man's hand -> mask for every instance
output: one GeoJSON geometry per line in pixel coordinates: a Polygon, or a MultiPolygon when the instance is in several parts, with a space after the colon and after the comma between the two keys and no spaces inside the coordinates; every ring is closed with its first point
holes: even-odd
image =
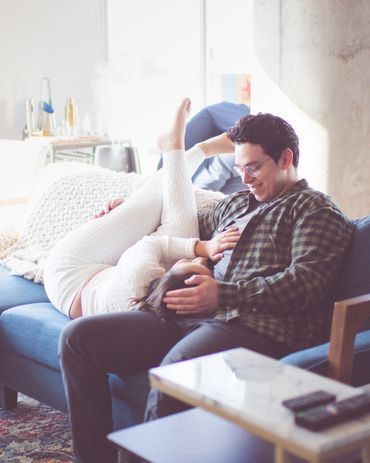
{"type": "Polygon", "coordinates": [[[167,292],[163,300],[168,310],[173,310],[178,314],[192,314],[207,313],[215,311],[218,307],[219,302],[218,291],[218,283],[213,277],[205,275],[194,275],[184,282],[191,287],[167,292]]]}
{"type": "Polygon", "coordinates": [[[109,201],[104,204],[103,209],[98,212],[94,214],[94,218],[99,218],[107,214],[112,210],[124,202],[124,199],[122,198],[116,198],[109,201]]]}
{"type": "Polygon", "coordinates": [[[223,251],[230,249],[233,249],[236,245],[240,237],[240,232],[237,227],[230,227],[216,236],[210,240],[206,241],[198,241],[195,246],[194,251],[196,256],[202,257],[206,257],[215,262],[216,262],[223,258],[223,251]]]}

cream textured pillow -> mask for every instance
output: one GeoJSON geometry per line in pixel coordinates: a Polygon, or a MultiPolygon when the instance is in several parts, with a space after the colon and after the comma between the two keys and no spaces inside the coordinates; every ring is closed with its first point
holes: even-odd
{"type": "MultiPolygon", "coordinates": [[[[43,283],[43,269],[45,260],[56,242],[71,230],[91,219],[94,213],[99,210],[107,200],[117,197],[127,197],[145,181],[145,177],[132,173],[115,172],[110,170],[81,164],[77,166],[67,163],[48,165],[43,171],[40,182],[40,188],[31,199],[28,216],[17,242],[7,250],[1,263],[10,269],[13,274],[20,275],[39,283],[43,283]],[[72,173],[65,173],[67,168],[72,173]]],[[[203,210],[213,206],[225,196],[221,193],[195,189],[198,210],[203,210]]]]}
{"type": "Polygon", "coordinates": [[[5,256],[8,255],[9,251],[10,248],[15,245],[18,240],[19,236],[18,231],[14,228],[10,228],[0,233],[0,259],[5,256]]]}

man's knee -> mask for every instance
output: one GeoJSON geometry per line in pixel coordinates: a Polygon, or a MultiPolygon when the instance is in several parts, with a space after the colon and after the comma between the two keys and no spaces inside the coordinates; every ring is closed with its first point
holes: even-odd
{"type": "Polygon", "coordinates": [[[170,350],[162,360],[160,365],[163,366],[168,365],[190,359],[188,355],[184,352],[182,350],[176,349],[176,346],[170,350]]]}
{"type": "Polygon", "coordinates": [[[63,359],[67,355],[69,351],[76,351],[81,345],[86,345],[86,341],[89,341],[90,339],[94,339],[94,332],[96,324],[94,317],[81,317],[71,321],[62,331],[61,336],[60,334],[58,353],[60,358],[63,359]]]}
{"type": "Polygon", "coordinates": [[[162,360],[161,365],[167,365],[196,358],[207,355],[242,346],[245,335],[248,334],[240,330],[234,325],[212,319],[208,319],[198,325],[197,329],[190,332],[172,348],[162,360]]]}

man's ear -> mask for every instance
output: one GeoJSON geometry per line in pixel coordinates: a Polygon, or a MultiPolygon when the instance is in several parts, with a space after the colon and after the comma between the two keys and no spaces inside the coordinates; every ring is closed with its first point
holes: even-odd
{"type": "Polygon", "coordinates": [[[291,149],[289,148],[285,148],[282,152],[281,156],[279,161],[281,166],[284,170],[288,169],[293,163],[293,153],[291,149]]]}

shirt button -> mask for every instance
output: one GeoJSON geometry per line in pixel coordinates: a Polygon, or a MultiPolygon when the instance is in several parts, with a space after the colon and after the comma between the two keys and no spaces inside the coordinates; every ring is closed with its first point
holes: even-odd
{"type": "Polygon", "coordinates": [[[230,310],[230,306],[226,306],[226,310],[230,310]]]}
{"type": "Polygon", "coordinates": [[[252,312],[257,312],[257,308],[253,307],[252,310],[252,312]]]}
{"type": "Polygon", "coordinates": [[[219,226],[217,229],[218,232],[222,232],[223,228],[222,226],[219,226]]]}

